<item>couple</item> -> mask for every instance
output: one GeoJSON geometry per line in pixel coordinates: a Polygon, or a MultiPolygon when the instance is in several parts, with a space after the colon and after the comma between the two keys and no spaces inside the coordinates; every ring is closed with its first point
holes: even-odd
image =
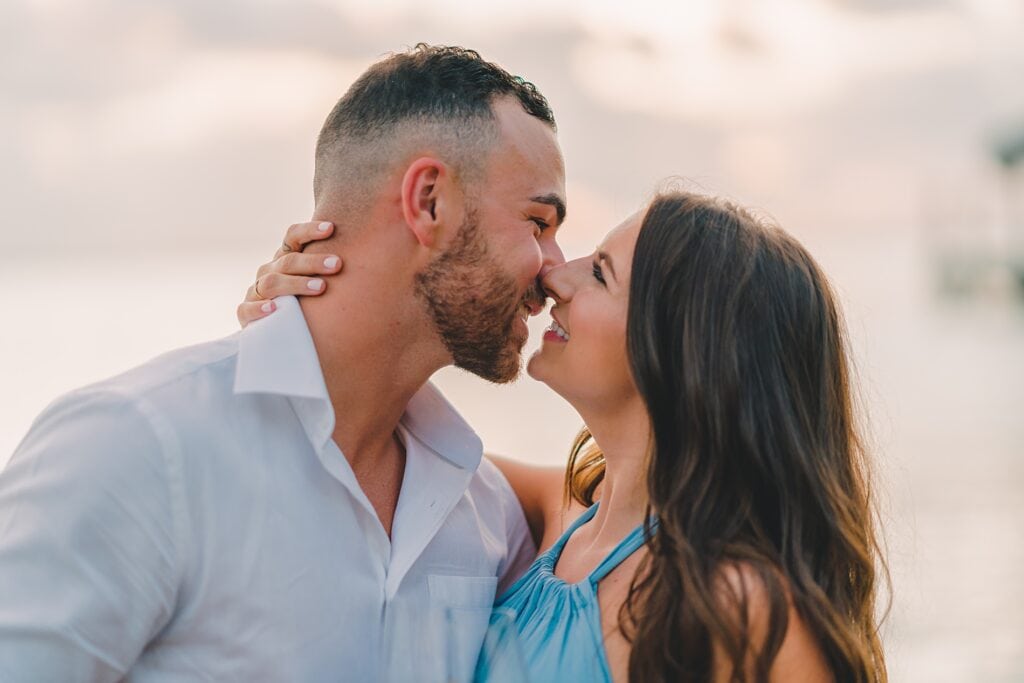
{"type": "Polygon", "coordinates": [[[609,234],[592,256],[566,263],[554,238],[565,215],[564,173],[551,110],[533,86],[463,49],[421,46],[373,65],[340,100],[321,130],[316,152],[314,222],[291,228],[282,256],[264,268],[238,313],[242,322],[267,317],[229,338],[172,352],[137,369],[58,399],[37,419],[0,477],[0,681],[323,681],[434,680],[422,642],[437,623],[424,615],[459,615],[449,634],[460,655],[445,675],[468,678],[494,603],[507,609],[534,681],[877,681],[886,679],[874,612],[876,549],[865,463],[854,429],[841,320],[833,296],[815,263],[791,237],[721,200],[680,193],[664,194],[609,234]],[[483,457],[481,442],[427,379],[452,362],[492,382],[506,382],[518,375],[528,316],[541,312],[546,296],[554,299],[553,321],[528,371],[571,402],[586,422],[564,473],[483,457]]]}

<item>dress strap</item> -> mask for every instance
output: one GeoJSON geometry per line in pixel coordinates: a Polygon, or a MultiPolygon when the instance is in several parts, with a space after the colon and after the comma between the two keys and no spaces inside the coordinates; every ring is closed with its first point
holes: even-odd
{"type": "Polygon", "coordinates": [[[578,528],[592,519],[597,510],[599,503],[595,503],[582,513],[566,530],[550,549],[545,553],[557,561],[565,544],[572,535],[578,528]]]}
{"type": "MultiPolygon", "coordinates": [[[[595,586],[616,567],[628,557],[645,544],[644,525],[641,524],[622,540],[616,547],[591,573],[588,578],[591,584],[595,586]]],[[[657,526],[657,520],[652,520],[652,532],[657,526]]]]}

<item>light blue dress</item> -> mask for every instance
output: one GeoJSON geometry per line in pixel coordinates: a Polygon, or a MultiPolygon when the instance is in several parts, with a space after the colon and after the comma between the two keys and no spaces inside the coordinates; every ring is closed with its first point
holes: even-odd
{"type": "MultiPolygon", "coordinates": [[[[592,519],[599,505],[594,503],[571,525],[552,547],[538,557],[525,574],[500,597],[495,606],[495,614],[511,617],[519,651],[530,683],[612,682],[604,646],[597,592],[598,583],[623,561],[644,544],[643,525],[637,527],[581,582],[570,584],[555,576],[554,569],[566,542],[577,529],[592,519]]],[[[494,667],[481,666],[477,673],[477,681],[505,680],[494,667]]]]}

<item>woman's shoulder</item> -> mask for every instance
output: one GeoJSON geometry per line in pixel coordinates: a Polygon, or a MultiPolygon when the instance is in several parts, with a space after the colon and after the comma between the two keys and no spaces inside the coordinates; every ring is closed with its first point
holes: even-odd
{"type": "MultiPolygon", "coordinates": [[[[722,566],[719,570],[716,588],[716,597],[723,612],[736,620],[745,620],[750,629],[750,641],[758,653],[767,642],[771,628],[773,610],[784,609],[786,616],[786,629],[782,636],[782,641],[770,671],[770,681],[833,681],[832,676],[823,652],[811,629],[795,607],[790,585],[781,572],[773,569],[764,571],[749,562],[733,562],[722,566]]],[[[731,681],[732,667],[721,643],[715,643],[715,681],[731,681]]]]}

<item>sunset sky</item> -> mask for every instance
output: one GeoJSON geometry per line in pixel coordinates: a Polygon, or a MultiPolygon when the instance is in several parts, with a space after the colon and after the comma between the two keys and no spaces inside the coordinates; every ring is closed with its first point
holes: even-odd
{"type": "MultiPolygon", "coordinates": [[[[4,294],[0,344],[0,468],[45,404],[66,391],[137,365],[164,351],[235,332],[234,308],[291,223],[310,218],[313,142],[327,112],[359,73],[381,56],[422,41],[468,46],[537,84],[553,105],[567,167],[569,213],[559,239],[568,257],[583,255],[670,176],[773,216],[808,246],[838,290],[850,328],[872,449],[878,457],[883,520],[897,596],[885,633],[893,681],[914,683],[1011,682],[1024,680],[1024,419],[1024,308],[1006,269],[994,269],[972,293],[948,297],[936,285],[940,259],[950,255],[985,264],[1024,256],[1024,168],[1007,174],[993,161],[994,146],[1024,131],[1024,4],[1019,0],[685,0],[456,2],[285,0],[3,0],[0,8],[0,293],[4,294]]],[[[534,462],[561,463],[580,420],[566,403],[536,381],[497,388],[453,369],[434,378],[481,435],[488,449],[534,462]]],[[[548,317],[531,322],[531,352],[548,317]]]]}
{"type": "Polygon", "coordinates": [[[0,196],[8,222],[0,234],[1,260],[18,248],[129,250],[150,246],[227,248],[238,239],[268,238],[310,212],[311,144],[326,112],[362,68],[384,53],[421,41],[469,45],[537,83],[552,101],[559,120],[570,185],[574,234],[587,245],[668,175],[681,175],[769,209],[799,231],[909,229],[929,186],[967,186],[976,194],[988,192],[989,146],[1005,131],[1024,124],[1024,5],[1013,0],[767,0],[555,3],[537,0],[502,3],[367,3],[315,1],[7,0],[0,9],[0,123],[8,133],[0,139],[0,196]],[[872,201],[852,201],[847,192],[852,185],[872,201]],[[48,230],[20,229],[46,218],[48,230]]]}

